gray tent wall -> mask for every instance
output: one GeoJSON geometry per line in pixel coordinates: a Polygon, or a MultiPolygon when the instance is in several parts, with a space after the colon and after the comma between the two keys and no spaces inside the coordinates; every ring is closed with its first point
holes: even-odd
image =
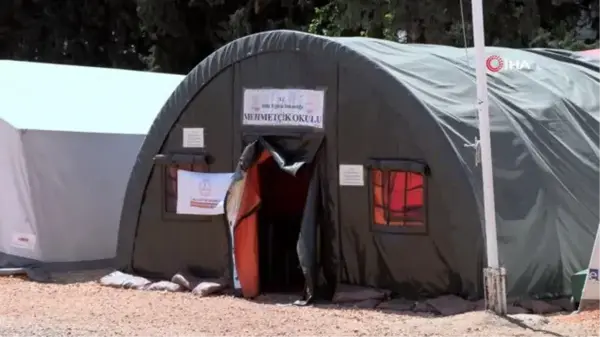
{"type": "Polygon", "coordinates": [[[21,259],[15,254],[9,254],[4,261],[7,266],[31,266],[62,269],[97,268],[111,266],[111,260],[115,255],[119,220],[124,192],[137,153],[144,139],[144,135],[135,135],[27,130],[21,137],[24,159],[26,163],[29,195],[34,212],[34,232],[37,238],[34,249],[37,254],[29,257],[35,261],[21,259]]]}
{"type": "MultiPolygon", "coordinates": [[[[223,217],[198,217],[164,213],[165,165],[153,159],[159,153],[186,161],[207,161],[211,172],[233,172],[242,149],[242,138],[247,131],[241,124],[242,88],[325,88],[325,162],[328,182],[327,209],[336,239],[322,244],[330,246],[339,282],[385,287],[403,294],[435,295],[448,292],[481,296],[481,267],[485,256],[483,248],[481,174],[471,143],[478,135],[473,51],[455,48],[430,45],[410,45],[364,38],[329,38],[291,31],[273,31],[244,37],[219,49],[193,69],[163,107],[141,149],[128,186],[121,221],[118,250],[118,267],[143,274],[167,277],[185,267],[207,275],[220,276],[227,264],[227,237],[223,217]],[[369,189],[338,186],[338,164],[365,164],[374,158],[399,158],[425,161],[432,172],[427,180],[427,235],[395,235],[371,231],[369,189]],[[200,151],[181,148],[183,127],[204,127],[206,147],[200,151]]],[[[569,276],[586,265],[598,225],[598,108],[599,75],[597,67],[562,61],[531,52],[490,47],[487,51],[511,60],[526,61],[532,68],[489,74],[490,105],[501,263],[508,268],[508,289],[511,296],[569,294],[569,276]]]]}
{"type": "Polygon", "coordinates": [[[0,268],[41,268],[47,270],[66,270],[111,266],[116,253],[119,220],[126,186],[134,162],[147,131],[159,110],[183,76],[126,71],[120,70],[8,61],[0,61],[0,72],[5,83],[0,94],[2,105],[0,112],[0,186],[4,187],[0,201],[0,268]]]}

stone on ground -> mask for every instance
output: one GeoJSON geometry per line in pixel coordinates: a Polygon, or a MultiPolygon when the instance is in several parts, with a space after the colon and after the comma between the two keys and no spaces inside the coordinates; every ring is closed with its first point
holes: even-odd
{"type": "Polygon", "coordinates": [[[400,311],[411,311],[417,302],[401,298],[395,298],[397,299],[392,299],[388,301],[383,302],[377,306],[377,309],[385,310],[400,311]]]}
{"type": "Polygon", "coordinates": [[[458,314],[474,310],[476,306],[476,304],[470,301],[465,300],[457,296],[453,295],[446,295],[443,296],[427,300],[426,303],[437,310],[441,314],[445,316],[455,315],[458,314]]]}
{"type": "Polygon", "coordinates": [[[148,284],[148,285],[144,286],[143,290],[156,291],[160,291],[177,292],[185,290],[185,288],[180,285],[173,282],[167,281],[158,281],[158,282],[148,284]]]}
{"type": "Polygon", "coordinates": [[[191,292],[195,295],[202,296],[200,297],[216,294],[224,290],[225,286],[225,284],[219,282],[211,281],[203,281],[198,284],[191,292]]]}

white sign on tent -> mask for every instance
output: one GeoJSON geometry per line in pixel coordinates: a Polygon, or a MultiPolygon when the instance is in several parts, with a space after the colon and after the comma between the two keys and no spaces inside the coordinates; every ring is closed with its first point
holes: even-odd
{"type": "Polygon", "coordinates": [[[309,127],[323,129],[324,99],[324,91],[320,90],[292,89],[244,89],[243,118],[242,122],[244,125],[265,126],[292,126],[309,127]]]}
{"type": "Polygon", "coordinates": [[[582,304],[588,301],[592,301],[596,302],[600,300],[600,283],[599,279],[600,259],[600,246],[599,248],[600,228],[596,235],[588,269],[588,275],[585,281],[580,303],[582,304]]]}
{"type": "Polygon", "coordinates": [[[224,201],[227,190],[230,184],[233,173],[203,173],[178,170],[177,175],[178,179],[177,184],[177,206],[176,210],[178,214],[209,215],[218,215],[224,213],[224,201]]]}

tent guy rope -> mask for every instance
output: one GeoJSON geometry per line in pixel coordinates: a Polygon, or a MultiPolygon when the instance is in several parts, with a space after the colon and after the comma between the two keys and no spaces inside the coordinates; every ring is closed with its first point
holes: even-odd
{"type": "Polygon", "coordinates": [[[491,142],[488,94],[485,60],[485,44],[483,10],[482,0],[472,0],[472,18],[475,58],[477,90],[477,104],[479,120],[479,140],[477,144],[481,158],[483,185],[484,213],[486,246],[487,266],[484,270],[484,284],[486,309],[491,310],[500,315],[507,315],[506,290],[506,270],[499,265],[496,220],[492,163],[491,142]]]}

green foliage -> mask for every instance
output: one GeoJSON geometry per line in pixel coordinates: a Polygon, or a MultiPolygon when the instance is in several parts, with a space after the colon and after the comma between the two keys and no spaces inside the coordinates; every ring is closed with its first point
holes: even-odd
{"type": "Polygon", "coordinates": [[[336,2],[332,2],[320,7],[315,8],[314,15],[309,25],[308,30],[309,33],[327,36],[342,36],[342,29],[338,23],[341,22],[341,15],[336,2]]]}
{"type": "Polygon", "coordinates": [[[0,58],[4,58],[95,66],[104,66],[143,69],[145,66],[140,59],[147,49],[137,15],[135,3],[124,0],[63,0],[59,1],[43,0],[0,0],[0,58]]]}
{"type": "MultiPolygon", "coordinates": [[[[461,46],[473,44],[469,0],[226,0],[0,0],[0,58],[138,69],[177,73],[186,73],[205,57],[228,42],[245,35],[275,29],[295,29],[328,36],[364,36],[392,40],[404,43],[425,43],[461,46]]],[[[530,47],[545,47],[576,50],[598,48],[598,0],[484,0],[487,44],[519,48],[530,47]]]]}

